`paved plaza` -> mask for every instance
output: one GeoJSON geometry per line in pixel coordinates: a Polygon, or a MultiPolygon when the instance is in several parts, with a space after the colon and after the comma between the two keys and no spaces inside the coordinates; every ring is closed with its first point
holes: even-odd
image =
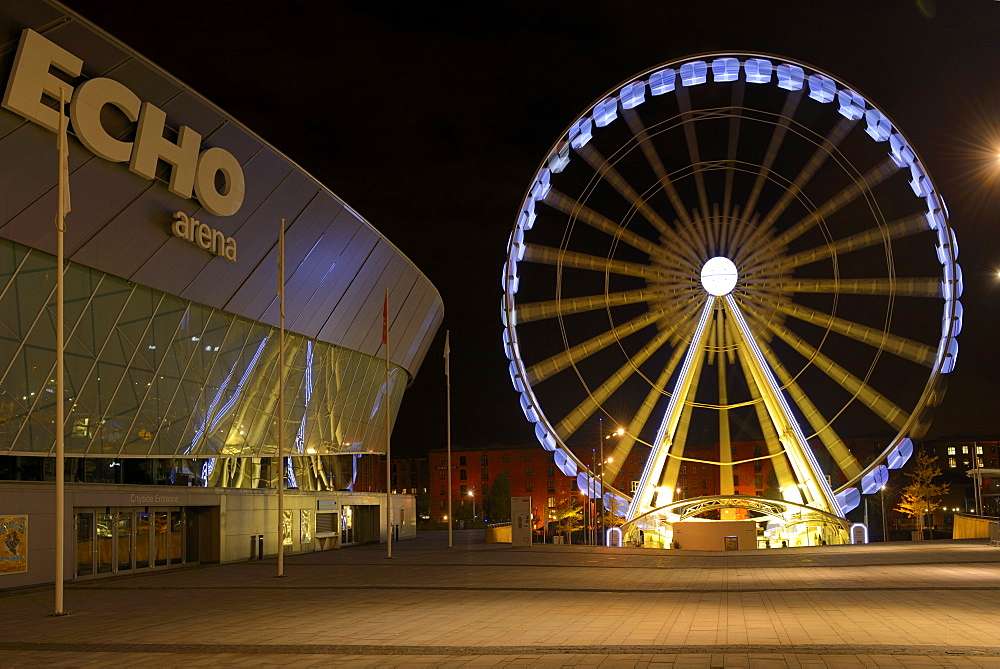
{"type": "Polygon", "coordinates": [[[455,548],[447,549],[445,532],[423,533],[415,540],[394,543],[392,560],[382,544],[286,557],[284,578],[275,578],[275,560],[167,570],[136,576],[66,584],[64,617],[53,617],[52,587],[0,592],[0,666],[195,666],[199,665],[406,666],[803,667],[1000,667],[1000,548],[986,546],[986,540],[918,542],[713,553],[546,545],[523,548],[482,543],[482,531],[455,532],[455,548]]]}

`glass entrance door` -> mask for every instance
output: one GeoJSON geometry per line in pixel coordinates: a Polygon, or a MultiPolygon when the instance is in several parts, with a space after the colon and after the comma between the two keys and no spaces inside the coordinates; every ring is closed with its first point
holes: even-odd
{"type": "Polygon", "coordinates": [[[74,509],[75,540],[75,578],[92,578],[96,576],[132,572],[145,569],[175,565],[185,563],[187,536],[185,511],[179,508],[119,508],[107,507],[96,509],[74,509]]]}
{"type": "Polygon", "coordinates": [[[93,511],[78,511],[74,513],[75,536],[75,566],[74,575],[78,578],[92,577],[94,573],[95,561],[95,520],[93,511]]]}

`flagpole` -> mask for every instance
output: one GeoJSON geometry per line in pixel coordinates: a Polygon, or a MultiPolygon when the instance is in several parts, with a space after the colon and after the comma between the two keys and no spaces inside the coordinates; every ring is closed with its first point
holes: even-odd
{"type": "Polygon", "coordinates": [[[392,517],[391,464],[390,415],[391,409],[389,380],[390,376],[388,334],[388,288],[386,286],[383,311],[383,343],[385,350],[385,390],[383,399],[385,411],[386,468],[386,505],[387,559],[392,559],[392,517]]]}
{"type": "Polygon", "coordinates": [[[445,350],[444,354],[445,360],[446,392],[446,433],[447,455],[446,459],[447,473],[447,512],[448,534],[448,547],[453,548],[453,526],[452,501],[451,436],[451,414],[450,391],[450,331],[446,331],[445,350]]]}
{"type": "Polygon", "coordinates": [[[64,615],[65,490],[64,396],[64,242],[65,216],[70,206],[68,199],[68,132],[65,111],[65,100],[66,88],[61,86],[60,93],[58,147],[59,159],[57,227],[57,269],[56,314],[56,387],[55,410],[56,450],[55,485],[55,616],[64,615]]]}
{"type": "Polygon", "coordinates": [[[283,497],[284,487],[284,393],[285,343],[284,282],[285,275],[284,262],[284,242],[285,220],[282,217],[278,243],[278,286],[279,308],[279,350],[277,443],[278,451],[278,525],[277,572],[276,577],[284,577],[284,501],[283,497]]]}

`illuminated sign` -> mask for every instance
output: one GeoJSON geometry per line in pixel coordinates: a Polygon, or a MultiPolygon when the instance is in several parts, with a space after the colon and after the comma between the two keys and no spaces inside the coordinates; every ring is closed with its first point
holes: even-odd
{"type": "Polygon", "coordinates": [[[230,216],[238,211],[244,199],[245,180],[241,165],[233,155],[218,146],[201,150],[201,135],[187,126],[180,126],[176,141],[164,137],[167,113],[150,103],[142,100],[121,82],[99,76],[74,86],[53,74],[52,68],[71,78],[80,77],[83,65],[81,59],[32,30],[26,28],[22,33],[14,63],[2,101],[2,106],[52,131],[57,132],[60,111],[50,106],[45,98],[59,100],[61,87],[65,91],[64,98],[70,102],[70,118],[74,132],[83,145],[94,154],[111,162],[127,162],[131,172],[153,181],[158,161],[162,160],[171,166],[167,189],[172,193],[187,200],[195,196],[203,208],[217,216],[230,216]],[[123,141],[110,135],[101,122],[101,112],[105,106],[111,106],[123,113],[136,127],[134,142],[123,141]]]}

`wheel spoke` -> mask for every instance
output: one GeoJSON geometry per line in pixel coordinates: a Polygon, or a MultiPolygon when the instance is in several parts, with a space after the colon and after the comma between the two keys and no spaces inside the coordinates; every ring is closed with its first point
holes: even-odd
{"type": "Polygon", "coordinates": [[[774,127],[764,158],[760,165],[758,174],[744,207],[744,212],[754,212],[758,199],[786,135],[793,116],[803,96],[803,90],[788,92],[780,116],[774,127]]]}
{"type": "Polygon", "coordinates": [[[686,225],[691,223],[690,219],[684,205],[670,179],[655,147],[652,143],[641,119],[634,109],[623,110],[622,114],[634,137],[675,211],[679,219],[686,225]]]}
{"type": "MultiPolygon", "coordinates": [[[[734,493],[731,440],[729,418],[729,411],[725,408],[729,403],[726,370],[726,359],[721,350],[716,357],[719,393],[718,399],[720,408],[718,412],[719,428],[719,459],[721,463],[719,468],[720,482],[720,494],[730,495],[734,493]]],[[[723,331],[725,327],[725,320],[721,312],[716,316],[717,337],[720,347],[724,340],[723,331]]]]}
{"type": "Polygon", "coordinates": [[[886,295],[907,297],[943,298],[941,277],[924,277],[922,278],[896,278],[892,280],[885,278],[841,279],[775,279],[763,278],[746,280],[744,284],[784,293],[812,293],[879,296],[886,295]]]}
{"type": "Polygon", "coordinates": [[[637,439],[637,435],[642,433],[657,402],[662,396],[667,395],[666,386],[673,375],[685,352],[687,346],[676,346],[668,362],[661,372],[655,383],[647,394],[643,403],[635,415],[630,421],[628,429],[615,446],[612,456],[612,462],[607,465],[607,471],[612,472],[611,477],[615,479],[637,439]]]}
{"type": "Polygon", "coordinates": [[[661,288],[646,288],[634,290],[596,295],[584,296],[531,303],[525,303],[517,305],[515,311],[515,323],[523,323],[620,306],[641,303],[663,298],[668,292],[661,288]]]}
{"type": "Polygon", "coordinates": [[[657,244],[633,232],[584,205],[578,201],[551,188],[542,202],[567,215],[607,234],[615,240],[620,240],[638,250],[652,257],[664,256],[665,249],[657,244]]]}
{"type": "MultiPolygon", "coordinates": [[[[695,298],[686,301],[674,302],[670,306],[650,310],[584,342],[567,349],[562,352],[531,366],[526,373],[528,383],[533,386],[583,360],[634,333],[680,311],[695,298]]],[[[676,331],[665,328],[660,331],[667,338],[675,335],[676,331]]]]}
{"type": "Polygon", "coordinates": [[[678,87],[676,91],[676,97],[681,113],[683,129],[687,145],[691,166],[693,166],[693,176],[695,180],[700,212],[702,216],[707,216],[709,209],[707,195],[703,177],[701,171],[701,159],[698,147],[697,135],[688,92],[685,87],[678,87]]]}
{"type": "MultiPolygon", "coordinates": [[[[831,427],[831,422],[825,418],[808,397],[770,347],[760,342],[758,344],[765,359],[774,371],[779,380],[806,419],[815,434],[821,441],[845,476],[849,479],[861,472],[861,467],[858,461],[850,452],[847,446],[831,427]]],[[[760,325],[760,319],[754,316],[754,320],[760,325]]]]}
{"type": "Polygon", "coordinates": [[[785,272],[829,257],[859,250],[921,232],[927,229],[926,217],[922,214],[915,214],[897,220],[886,225],[864,231],[836,241],[813,248],[779,260],[773,260],[747,268],[747,273],[752,274],[764,268],[772,272],[785,272]]]}
{"type": "Polygon", "coordinates": [[[599,176],[613,187],[629,205],[635,208],[661,234],[669,237],[670,227],[660,214],[650,207],[640,195],[603,156],[596,148],[589,144],[575,150],[584,159],[599,176]]]}
{"type": "Polygon", "coordinates": [[[842,515],[839,505],[815,458],[799,425],[792,414],[790,407],[765,360],[758,343],[753,336],[733,294],[725,296],[725,304],[736,324],[733,332],[739,336],[742,346],[748,353],[747,360],[769,414],[777,429],[780,442],[785,446],[785,450],[799,483],[803,486],[796,494],[806,493],[811,505],[822,510],[842,515]]]}
{"type": "MultiPolygon", "coordinates": [[[[709,298],[702,307],[699,320],[687,349],[678,379],[671,394],[665,414],[658,429],[651,452],[644,467],[638,491],[633,497],[626,516],[630,521],[645,512],[651,504],[655,483],[661,479],[661,473],[666,460],[670,453],[686,398],[690,395],[691,389],[697,378],[697,373],[704,358],[703,349],[709,319],[714,309],[714,298],[709,298]]],[[[668,466],[677,467],[677,461],[672,459],[668,466]]]]}
{"type": "MultiPolygon", "coordinates": [[[[691,285],[692,274],[679,272],[671,272],[661,267],[653,266],[601,257],[588,254],[532,244],[525,244],[525,261],[568,268],[581,269],[604,273],[641,278],[656,281],[665,281],[671,279],[691,285]]],[[[695,269],[692,264],[691,271],[695,269]]]]}
{"type": "Polygon", "coordinates": [[[817,171],[827,160],[858,121],[842,117],[809,159],[803,166],[799,173],[772,208],[765,216],[761,223],[761,229],[765,231],[769,230],[793,200],[799,196],[804,185],[811,180],[817,171]]]}
{"type": "MultiPolygon", "coordinates": [[[[750,363],[746,357],[751,353],[741,348],[737,350],[737,357],[744,375],[751,397],[754,408],[779,486],[784,489],[795,485],[795,480],[784,447],[778,438],[774,423],[770,419],[761,394],[750,368],[750,363]]],[[[739,338],[733,331],[736,326],[730,318],[729,329],[731,338],[739,338]]]]}
{"type": "Polygon", "coordinates": [[[770,321],[761,323],[773,332],[801,356],[807,360],[870,409],[886,423],[897,431],[901,429],[908,419],[906,412],[880,393],[872,388],[863,380],[854,375],[784,326],[770,321]]]}
{"type": "Polygon", "coordinates": [[[936,356],[936,349],[922,343],[837,317],[793,303],[777,303],[776,308],[783,313],[797,319],[832,331],[873,347],[893,354],[899,357],[928,367],[932,366],[936,356]]]}
{"type": "MultiPolygon", "coordinates": [[[[732,90],[731,107],[733,112],[730,118],[728,143],[727,162],[729,168],[726,173],[722,210],[728,217],[732,203],[734,172],[732,168],[735,164],[739,140],[742,107],[745,83],[739,79],[734,85],[732,90]]],[[[722,240],[721,235],[718,240],[720,250],[722,240]]]]}
{"type": "Polygon", "coordinates": [[[638,372],[639,368],[657,351],[668,342],[671,333],[663,330],[657,332],[656,336],[644,345],[642,349],[630,358],[598,387],[592,390],[588,389],[588,396],[564,417],[555,428],[557,434],[565,441],[581,426],[631,377],[638,372]]]}
{"type": "Polygon", "coordinates": [[[782,233],[776,236],[771,244],[765,249],[759,249],[747,255],[741,262],[748,265],[757,262],[762,254],[783,248],[806,232],[833,215],[865,193],[869,192],[887,178],[898,171],[898,167],[891,159],[887,158],[818,207],[782,233]]]}

